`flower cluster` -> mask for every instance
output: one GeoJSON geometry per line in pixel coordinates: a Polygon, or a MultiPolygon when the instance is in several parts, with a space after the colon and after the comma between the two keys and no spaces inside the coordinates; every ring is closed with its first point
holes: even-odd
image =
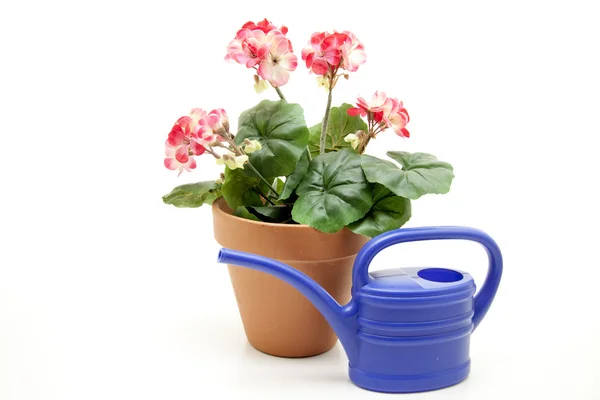
{"type": "Polygon", "coordinates": [[[188,116],[179,117],[171,130],[165,143],[165,156],[164,163],[165,167],[171,170],[178,170],[180,175],[184,170],[189,171],[196,168],[195,156],[200,156],[206,152],[214,156],[219,164],[225,164],[232,169],[243,168],[244,163],[249,160],[246,154],[260,149],[261,144],[256,141],[248,141],[244,150],[234,144],[233,138],[229,130],[229,121],[225,110],[217,109],[207,112],[200,108],[193,108],[188,116]],[[213,148],[220,147],[229,151],[220,156],[213,148]]]}
{"type": "Polygon", "coordinates": [[[256,87],[264,87],[264,83],[260,83],[259,77],[268,82],[274,87],[284,86],[289,81],[289,72],[295,70],[297,66],[297,58],[294,54],[291,42],[286,38],[287,28],[283,26],[278,28],[266,19],[258,23],[250,22],[243,25],[227,48],[226,60],[231,60],[257,70],[256,87]]]}
{"type": "MultiPolygon", "coordinates": [[[[229,131],[229,122],[224,109],[216,109],[209,112],[196,108],[187,116],[179,118],[173,127],[166,142],[166,156],[164,163],[168,169],[182,171],[196,168],[195,156],[209,153],[215,157],[218,164],[227,166],[231,169],[242,168],[250,162],[247,154],[261,150],[261,144],[257,141],[246,141],[239,146],[235,144],[234,137],[229,131]],[[224,148],[226,153],[218,154],[216,148],[224,148]]],[[[292,43],[286,37],[288,30],[284,25],[278,26],[265,19],[257,23],[249,22],[243,25],[227,48],[226,60],[231,60],[255,70],[255,88],[258,92],[266,89],[269,82],[277,91],[280,98],[285,99],[279,88],[289,81],[289,73],[297,68],[297,58],[293,53],[292,43]]],[[[348,73],[356,71],[366,60],[364,46],[351,31],[334,32],[314,32],[301,54],[309,71],[317,75],[319,84],[326,87],[330,93],[326,110],[321,126],[320,153],[324,152],[324,140],[331,104],[331,92],[341,76],[348,78],[348,73]]],[[[401,101],[387,96],[384,92],[377,91],[368,102],[362,97],[358,98],[356,107],[347,110],[349,115],[366,117],[369,128],[348,134],[344,138],[361,155],[370,139],[375,138],[377,134],[389,128],[402,137],[410,137],[406,125],[409,121],[409,116],[401,101]]]]}
{"type": "Polygon", "coordinates": [[[302,51],[301,55],[309,70],[318,75],[324,76],[330,73],[335,73],[340,68],[349,72],[353,72],[357,71],[358,67],[366,61],[366,55],[363,44],[359,41],[353,33],[346,31],[339,33],[334,31],[333,33],[323,32],[317,32],[312,34],[310,41],[302,51]]]}
{"type": "Polygon", "coordinates": [[[178,119],[172,128],[165,143],[165,149],[166,157],[164,160],[164,166],[171,170],[178,170],[180,175],[184,169],[188,171],[196,168],[196,162],[193,156],[205,153],[205,147],[202,143],[199,120],[206,117],[206,112],[198,108],[193,108],[188,116],[184,116],[178,119]]]}
{"type": "Polygon", "coordinates": [[[368,132],[360,131],[349,134],[345,137],[345,141],[351,143],[352,147],[362,154],[366,146],[371,138],[375,138],[377,134],[388,128],[392,128],[397,135],[407,138],[411,136],[405,126],[409,121],[409,115],[402,102],[395,98],[387,97],[385,93],[377,90],[373,95],[370,102],[366,101],[363,97],[358,97],[357,102],[357,107],[349,108],[346,112],[351,116],[355,116],[359,115],[367,118],[368,126],[368,132]]]}
{"type": "Polygon", "coordinates": [[[409,120],[408,111],[404,108],[403,103],[395,98],[387,97],[385,93],[377,90],[373,95],[371,101],[367,102],[363,97],[358,97],[357,102],[357,107],[351,108],[347,111],[350,116],[354,116],[359,115],[363,117],[367,117],[368,123],[376,130],[375,134],[388,128],[392,128],[396,134],[402,137],[407,138],[411,136],[405,127],[409,120]]]}

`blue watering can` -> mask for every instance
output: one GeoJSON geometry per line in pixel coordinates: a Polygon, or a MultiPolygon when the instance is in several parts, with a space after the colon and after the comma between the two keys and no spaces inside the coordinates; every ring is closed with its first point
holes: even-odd
{"type": "Polygon", "coordinates": [[[290,284],[306,296],[323,315],[336,333],[348,356],[350,378],[358,386],[375,391],[396,393],[425,391],[449,386],[464,380],[470,372],[469,344],[471,334],[485,316],[498,289],[502,272],[502,255],[494,240],[482,231],[464,227],[425,227],[393,230],[373,238],[359,252],[355,261],[352,278],[352,300],[344,306],[340,305],[321,287],[308,276],[285,264],[262,256],[226,249],[220,250],[218,262],[255,269],[272,275],[290,284]],[[478,242],[486,248],[489,259],[488,275],[480,291],[474,296],[476,288],[472,277],[467,273],[441,268],[412,268],[392,269],[368,273],[369,264],[378,252],[392,245],[405,242],[444,239],[458,239],[478,242]]]}

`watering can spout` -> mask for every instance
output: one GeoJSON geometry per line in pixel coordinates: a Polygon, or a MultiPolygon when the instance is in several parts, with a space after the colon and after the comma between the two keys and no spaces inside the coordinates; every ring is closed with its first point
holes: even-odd
{"type": "Polygon", "coordinates": [[[224,248],[220,250],[217,262],[249,268],[269,274],[291,285],[306,297],[321,313],[335,332],[345,350],[352,366],[358,345],[357,332],[357,307],[354,298],[346,305],[342,306],[325,290],[307,275],[285,264],[269,258],[248,253],[224,248]]]}

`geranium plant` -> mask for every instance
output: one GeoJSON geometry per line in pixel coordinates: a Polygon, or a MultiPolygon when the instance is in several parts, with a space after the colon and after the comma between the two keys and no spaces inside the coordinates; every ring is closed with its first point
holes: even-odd
{"type": "Polygon", "coordinates": [[[377,90],[369,100],[359,96],[355,105],[345,103],[331,108],[333,90],[342,78],[346,81],[366,60],[365,48],[355,34],[348,32],[314,32],[300,54],[309,72],[317,75],[317,83],[327,90],[327,104],[322,121],[309,128],[305,121],[302,107],[297,103],[287,101],[280,89],[290,81],[290,73],[297,69],[298,61],[284,26],[278,27],[266,19],[257,23],[247,22],[237,33],[227,47],[225,59],[245,66],[253,71],[254,89],[260,92],[272,86],[281,100],[275,101],[265,100],[240,114],[235,132],[224,109],[208,111],[198,108],[177,120],[167,137],[165,167],[175,171],[191,171],[197,167],[196,157],[213,158],[225,170],[217,180],[179,186],[163,197],[163,202],[179,207],[198,207],[222,196],[238,217],[274,223],[305,224],[327,233],[334,233],[346,227],[357,233],[370,237],[402,226],[411,217],[411,201],[427,194],[448,193],[454,175],[452,166],[429,154],[389,151],[385,160],[364,153],[370,142],[381,134],[394,134],[401,138],[409,138],[408,129],[409,115],[402,102],[377,90]]]}

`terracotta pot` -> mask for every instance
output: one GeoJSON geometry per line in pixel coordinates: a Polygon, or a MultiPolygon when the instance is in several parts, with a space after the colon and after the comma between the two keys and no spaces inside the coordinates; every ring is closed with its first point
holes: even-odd
{"type": "MultiPolygon", "coordinates": [[[[234,216],[224,199],[220,198],[213,203],[214,238],[223,247],[252,253],[272,258],[285,263],[308,275],[322,286],[341,304],[345,304],[350,300],[351,278],[352,267],[356,254],[369,239],[345,229],[334,234],[325,234],[305,225],[276,224],[253,221],[234,216]]],[[[228,268],[245,332],[251,345],[262,352],[281,357],[304,357],[320,354],[329,350],[336,344],[337,337],[326,321],[313,305],[293,287],[265,273],[245,268],[229,265],[228,268]]]]}

